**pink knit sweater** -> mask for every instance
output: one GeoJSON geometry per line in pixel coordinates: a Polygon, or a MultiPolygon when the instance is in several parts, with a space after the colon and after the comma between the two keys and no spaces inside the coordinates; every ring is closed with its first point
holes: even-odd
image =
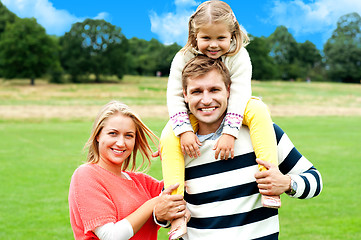
{"type": "MultiPolygon", "coordinates": [[[[92,231],[96,228],[110,222],[116,222],[121,220],[130,214],[148,200],[159,195],[163,187],[163,183],[143,173],[126,172],[132,180],[124,179],[117,176],[95,164],[84,164],[75,170],[71,181],[68,198],[69,202],[70,220],[75,239],[98,239],[92,231]]],[[[159,227],[154,222],[152,216],[135,235],[130,239],[156,240],[159,227]]]]}

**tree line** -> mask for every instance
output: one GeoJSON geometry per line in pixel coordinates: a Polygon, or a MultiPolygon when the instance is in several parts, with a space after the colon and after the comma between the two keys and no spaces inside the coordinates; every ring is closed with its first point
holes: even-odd
{"type": "MultiPolygon", "coordinates": [[[[171,62],[174,56],[181,48],[178,44],[164,45],[154,38],[149,41],[136,38],[127,39],[121,31],[121,28],[103,20],[95,20],[89,19],[73,24],[70,31],[59,37],[47,35],[45,29],[33,18],[20,18],[10,11],[0,2],[0,77],[8,79],[19,78],[29,78],[31,84],[35,84],[35,78],[47,76],[54,83],[72,82],[76,83],[93,81],[98,82],[106,81],[110,77],[120,79],[126,74],[152,76],[156,75],[168,76],[171,62]]],[[[341,16],[337,23],[337,27],[324,46],[323,53],[311,42],[298,43],[285,26],[279,26],[269,37],[258,37],[250,35],[251,43],[246,47],[250,55],[253,66],[253,79],[264,81],[273,79],[292,80],[332,81],[356,83],[360,83],[361,79],[361,16],[355,12],[341,16]]]]}

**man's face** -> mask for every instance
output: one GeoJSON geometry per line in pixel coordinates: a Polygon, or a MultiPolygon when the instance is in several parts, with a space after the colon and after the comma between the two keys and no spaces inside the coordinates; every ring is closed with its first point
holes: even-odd
{"type": "Polygon", "coordinates": [[[226,86],[222,78],[222,75],[216,70],[212,70],[205,75],[194,78],[188,78],[187,83],[187,91],[183,91],[186,103],[188,103],[189,109],[194,116],[198,119],[199,123],[199,134],[203,135],[215,132],[219,127],[222,121],[228,105],[229,90],[226,86]]]}

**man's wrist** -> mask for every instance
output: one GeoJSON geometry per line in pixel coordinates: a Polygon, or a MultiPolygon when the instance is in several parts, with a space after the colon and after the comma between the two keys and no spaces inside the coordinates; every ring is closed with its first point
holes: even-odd
{"type": "Polygon", "coordinates": [[[291,176],[288,175],[290,179],[289,186],[288,190],[285,193],[289,195],[290,196],[294,196],[296,194],[297,190],[297,182],[293,180],[291,176]]]}

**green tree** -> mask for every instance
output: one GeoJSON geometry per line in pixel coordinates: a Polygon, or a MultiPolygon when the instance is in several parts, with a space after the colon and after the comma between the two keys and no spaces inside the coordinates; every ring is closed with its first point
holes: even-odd
{"type": "Polygon", "coordinates": [[[298,60],[303,63],[301,64],[305,64],[310,68],[312,68],[321,63],[322,59],[320,52],[313,43],[307,40],[303,43],[299,43],[298,50],[299,55],[298,56],[298,60]]]}
{"type": "Polygon", "coordinates": [[[270,55],[274,60],[278,67],[279,71],[279,76],[283,79],[288,79],[292,78],[291,73],[291,64],[293,64],[295,60],[298,56],[298,46],[296,41],[293,36],[289,33],[287,28],[284,26],[278,26],[274,32],[267,38],[270,48],[270,55]]]}
{"type": "Polygon", "coordinates": [[[337,28],[333,32],[331,37],[324,46],[324,50],[329,77],[333,80],[347,82],[360,83],[361,79],[361,16],[357,13],[351,13],[340,17],[337,23],[337,28]]]}
{"type": "Polygon", "coordinates": [[[298,54],[299,52],[298,58],[296,62],[297,64],[294,69],[297,73],[299,78],[300,77],[304,78],[308,77],[316,81],[324,81],[325,77],[326,77],[323,70],[324,69],[324,65],[322,62],[322,57],[319,50],[316,47],[313,43],[307,40],[303,43],[299,43],[298,46],[298,54]]]}
{"type": "MultiPolygon", "coordinates": [[[[18,18],[15,14],[10,11],[0,2],[0,40],[2,34],[5,30],[6,25],[9,23],[13,23],[18,18]]],[[[2,70],[0,67],[0,78],[2,75],[2,70]]],[[[1,63],[1,58],[0,61],[1,63]]],[[[1,48],[0,50],[1,52],[1,48]]]]}
{"type": "Polygon", "coordinates": [[[175,55],[182,47],[175,43],[171,45],[165,45],[161,43],[156,39],[152,39],[148,41],[141,39],[135,38],[129,39],[129,48],[128,52],[130,61],[130,73],[134,74],[145,75],[155,75],[156,71],[160,71],[164,76],[169,74],[170,67],[172,60],[175,55]]]}
{"type": "Polygon", "coordinates": [[[15,19],[14,23],[7,24],[0,40],[0,67],[2,70],[2,75],[6,78],[30,78],[31,85],[35,85],[35,78],[40,77],[48,71],[52,66],[56,57],[54,51],[55,43],[46,33],[44,28],[36,22],[34,18],[15,19]]]}
{"type": "Polygon", "coordinates": [[[62,48],[60,59],[63,67],[72,77],[75,82],[80,75],[94,74],[96,78],[96,82],[100,82],[100,75],[117,75],[120,80],[123,76],[127,67],[126,51],[127,49],[127,40],[121,32],[121,28],[115,26],[103,20],[97,20],[87,19],[84,21],[73,24],[71,30],[64,35],[60,40],[60,44],[62,48]]]}
{"type": "Polygon", "coordinates": [[[12,23],[18,18],[15,14],[10,11],[0,2],[0,36],[5,30],[6,24],[8,23],[12,23]]]}
{"type": "Polygon", "coordinates": [[[276,70],[277,72],[276,66],[272,57],[270,57],[270,49],[267,43],[267,40],[263,37],[259,38],[261,37],[250,36],[251,41],[249,45],[246,47],[249,53],[251,59],[253,71],[252,69],[252,79],[262,80],[273,79],[276,75],[276,70]]]}

